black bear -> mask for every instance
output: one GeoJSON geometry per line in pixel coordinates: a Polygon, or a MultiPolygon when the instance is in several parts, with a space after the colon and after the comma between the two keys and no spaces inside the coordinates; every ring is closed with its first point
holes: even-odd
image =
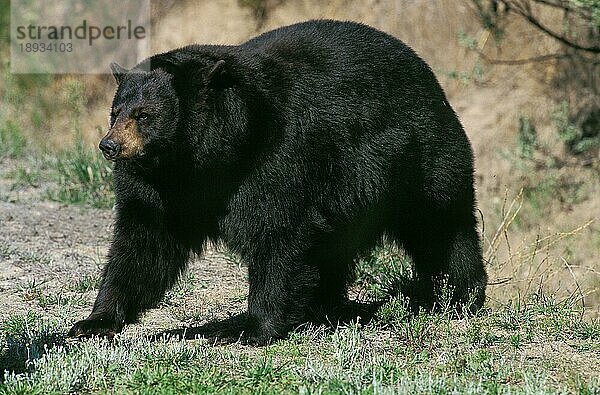
{"type": "Polygon", "coordinates": [[[109,131],[99,144],[104,156],[114,162],[116,213],[114,235],[98,296],[90,316],[72,326],[70,336],[111,335],[137,319],[142,311],[155,306],[180,275],[192,253],[201,253],[208,239],[221,241],[248,264],[249,286],[246,341],[261,344],[284,336],[296,325],[306,321],[313,310],[335,313],[346,301],[356,256],[376,246],[384,234],[399,244],[412,257],[419,296],[431,305],[435,303],[437,278],[445,278],[456,306],[480,307],[484,301],[486,277],[476,225],[472,150],[464,131],[430,68],[407,46],[392,36],[359,23],[322,20],[305,22],[270,31],[237,46],[192,45],[150,57],[129,71],[113,63],[112,70],[119,85],[112,106],[109,131]]]}

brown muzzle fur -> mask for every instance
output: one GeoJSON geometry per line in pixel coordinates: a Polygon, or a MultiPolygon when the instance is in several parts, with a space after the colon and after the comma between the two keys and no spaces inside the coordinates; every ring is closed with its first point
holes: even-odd
{"type": "Polygon", "coordinates": [[[134,119],[118,120],[113,127],[109,130],[104,139],[111,139],[120,146],[120,151],[117,158],[129,158],[143,154],[143,141],[142,137],[138,131],[137,125],[134,119]]]}

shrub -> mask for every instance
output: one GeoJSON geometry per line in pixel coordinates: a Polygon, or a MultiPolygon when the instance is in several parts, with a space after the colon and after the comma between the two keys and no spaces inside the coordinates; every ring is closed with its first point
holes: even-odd
{"type": "Polygon", "coordinates": [[[555,125],[557,134],[561,141],[563,141],[568,152],[576,155],[584,153],[589,150],[600,146],[600,135],[597,129],[591,128],[586,133],[572,122],[569,116],[569,106],[567,102],[563,100],[557,110],[553,113],[552,117],[555,125]]]}

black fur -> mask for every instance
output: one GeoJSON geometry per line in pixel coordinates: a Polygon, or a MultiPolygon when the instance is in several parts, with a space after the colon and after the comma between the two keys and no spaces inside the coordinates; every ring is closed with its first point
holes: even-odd
{"type": "Polygon", "coordinates": [[[127,160],[116,160],[114,169],[117,215],[113,241],[99,294],[89,319],[76,323],[70,335],[106,334],[120,331],[124,324],[134,322],[143,311],[157,304],[185,267],[191,252],[201,253],[206,240],[221,240],[249,266],[248,338],[260,344],[283,336],[296,325],[307,320],[310,311],[317,310],[334,313],[345,302],[356,256],[372,248],[384,234],[399,243],[413,259],[420,297],[426,305],[435,303],[435,279],[446,276],[456,304],[472,301],[475,309],[483,304],[486,278],[474,216],[473,160],[469,141],[430,68],[408,47],[393,37],[362,24],[332,21],[311,21],[273,30],[238,46],[190,46],[151,57],[131,71],[116,76],[120,82],[113,104],[112,124],[120,117],[137,117],[142,110],[148,115],[137,124],[145,145],[143,155],[127,160]]]}

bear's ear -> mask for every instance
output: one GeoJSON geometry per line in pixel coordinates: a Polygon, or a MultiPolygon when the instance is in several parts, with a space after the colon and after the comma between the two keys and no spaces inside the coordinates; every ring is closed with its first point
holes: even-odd
{"type": "Polygon", "coordinates": [[[231,77],[228,72],[227,68],[227,64],[224,59],[219,60],[213,65],[208,68],[208,72],[206,73],[204,78],[206,85],[215,88],[225,88],[231,85],[232,81],[231,77]]]}
{"type": "Polygon", "coordinates": [[[127,69],[121,66],[117,63],[113,61],[110,65],[111,70],[114,77],[118,85],[119,84],[121,83],[124,76],[128,71],[127,69]]]}

